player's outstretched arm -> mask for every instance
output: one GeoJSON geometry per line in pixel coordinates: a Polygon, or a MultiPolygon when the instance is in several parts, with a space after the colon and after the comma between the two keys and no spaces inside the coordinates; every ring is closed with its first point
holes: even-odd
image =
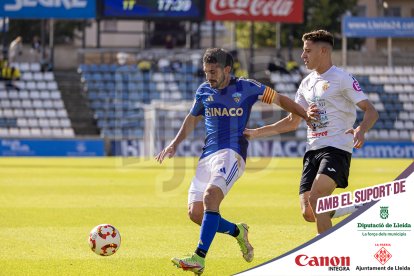
{"type": "Polygon", "coordinates": [[[172,158],[175,154],[176,150],[178,146],[188,135],[190,133],[194,130],[197,125],[202,118],[202,116],[194,116],[190,114],[188,114],[184,120],[180,128],[180,129],[175,137],[170,143],[170,144],[163,149],[155,158],[157,162],[161,164],[166,156],[170,158],[172,158]]]}
{"type": "Polygon", "coordinates": [[[297,115],[293,114],[289,114],[289,115],[273,124],[267,125],[259,128],[253,129],[245,129],[243,133],[246,138],[250,140],[252,139],[266,137],[284,133],[296,130],[300,123],[302,119],[297,115]]]}
{"type": "Polygon", "coordinates": [[[360,109],[364,111],[364,116],[362,121],[358,127],[354,129],[349,129],[344,133],[350,133],[354,135],[354,148],[358,149],[362,147],[365,141],[365,134],[369,129],[373,127],[373,126],[378,119],[379,117],[377,110],[375,108],[369,100],[364,100],[358,103],[357,104],[357,105],[360,109]]]}
{"type": "Polygon", "coordinates": [[[272,102],[278,105],[285,110],[292,113],[293,114],[295,114],[305,120],[309,127],[312,127],[311,122],[319,120],[319,113],[316,105],[314,104],[313,104],[306,110],[300,105],[288,97],[281,94],[277,93],[272,102]]]}

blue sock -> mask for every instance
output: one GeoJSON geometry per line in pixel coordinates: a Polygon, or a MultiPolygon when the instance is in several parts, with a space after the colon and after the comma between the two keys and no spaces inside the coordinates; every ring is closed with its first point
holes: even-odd
{"type": "Polygon", "coordinates": [[[217,231],[217,232],[222,233],[228,234],[234,236],[235,231],[237,227],[236,226],[235,224],[228,221],[221,217],[220,218],[219,225],[217,231]]]}
{"type": "Polygon", "coordinates": [[[217,231],[219,224],[220,219],[221,217],[219,213],[214,211],[205,211],[204,214],[202,224],[201,223],[200,239],[196,252],[196,254],[203,258],[205,257],[212,242],[217,231]]]}

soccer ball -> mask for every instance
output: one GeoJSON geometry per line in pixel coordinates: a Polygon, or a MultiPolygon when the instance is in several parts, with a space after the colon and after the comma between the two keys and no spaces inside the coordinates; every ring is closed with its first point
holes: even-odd
{"type": "Polygon", "coordinates": [[[109,256],[115,253],[119,249],[121,242],[121,237],[119,231],[113,226],[109,224],[100,224],[92,229],[89,236],[89,245],[92,251],[97,254],[103,256],[109,256]]]}

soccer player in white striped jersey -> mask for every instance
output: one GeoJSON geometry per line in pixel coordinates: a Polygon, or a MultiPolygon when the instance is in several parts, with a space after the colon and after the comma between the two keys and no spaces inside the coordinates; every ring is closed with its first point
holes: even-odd
{"type": "MultiPolygon", "coordinates": [[[[365,140],[364,135],[375,123],[378,118],[378,113],[361,89],[357,80],[349,73],[333,65],[331,55],[334,43],[333,35],[325,30],[318,30],[303,35],[302,39],[304,43],[303,50],[301,57],[308,69],[313,70],[301,83],[297,92],[295,101],[305,109],[317,107],[320,115],[318,122],[313,123],[312,127],[308,127],[307,136],[307,147],[303,162],[303,169],[299,192],[302,212],[305,221],[316,222],[318,234],[332,228],[331,212],[317,213],[317,203],[319,198],[331,195],[335,188],[346,188],[348,184],[349,170],[353,148],[359,149],[363,145],[365,140]],[[356,118],[356,105],[364,112],[364,116],[358,127],[353,128],[356,118]]],[[[249,139],[268,136],[296,130],[302,119],[295,114],[291,114],[276,123],[253,130],[249,129],[245,130],[245,134],[249,139]]],[[[345,210],[338,210],[337,215],[345,210]]],[[[350,207],[346,211],[352,211],[350,207]]]]}
{"type": "Polygon", "coordinates": [[[205,144],[197,167],[195,176],[190,185],[188,197],[188,211],[190,219],[201,226],[199,242],[194,253],[186,257],[171,259],[177,267],[200,274],[204,271],[204,259],[216,233],[224,233],[235,237],[240,246],[244,259],[249,262],[253,260],[253,248],[248,240],[248,226],[243,223],[233,223],[222,218],[219,212],[220,204],[235,182],[244,172],[247,152],[248,142],[243,133],[250,115],[252,106],[259,100],[268,104],[276,104],[310,123],[315,117],[317,110],[307,111],[301,106],[285,96],[279,94],[272,89],[256,81],[232,76],[233,58],[227,51],[217,48],[211,48],[206,51],[203,57],[203,67],[207,81],[200,85],[196,92],[194,103],[190,111],[173,141],[156,156],[156,160],[161,164],[167,155],[170,159],[175,153],[178,146],[195,127],[204,116],[206,132],[205,144]]]}

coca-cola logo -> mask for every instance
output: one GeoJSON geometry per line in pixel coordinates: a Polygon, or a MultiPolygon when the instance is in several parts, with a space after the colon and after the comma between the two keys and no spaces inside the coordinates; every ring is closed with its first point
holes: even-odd
{"type": "Polygon", "coordinates": [[[231,14],[242,16],[244,15],[257,16],[287,16],[292,13],[293,9],[294,1],[292,0],[210,0],[209,8],[211,13],[218,16],[222,15],[231,14]]]}

